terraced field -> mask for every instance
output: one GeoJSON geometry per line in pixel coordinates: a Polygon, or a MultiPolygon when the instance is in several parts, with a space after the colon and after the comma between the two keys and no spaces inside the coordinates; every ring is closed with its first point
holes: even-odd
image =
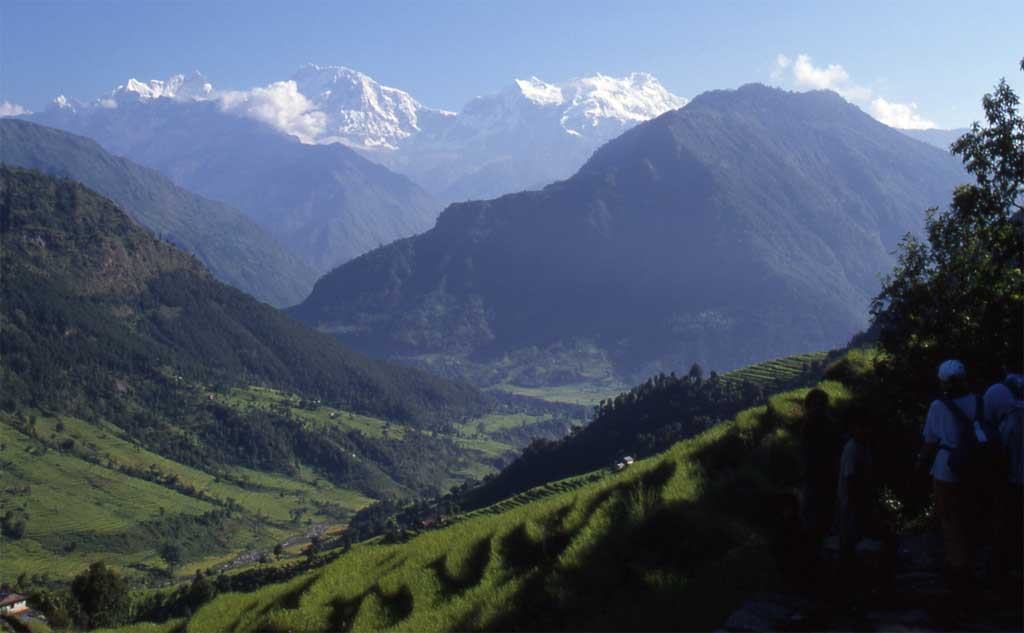
{"type": "MultiPolygon", "coordinates": [[[[324,568],[253,593],[223,595],[202,608],[187,624],[186,631],[265,631],[653,629],[662,630],[714,628],[746,592],[777,580],[770,558],[773,521],[781,520],[777,503],[800,478],[795,433],[805,389],[772,396],[768,405],[744,411],[734,421],[722,424],[617,474],[596,473],[544,486],[467,516],[447,528],[426,532],[401,545],[361,545],[324,568]]],[[[837,382],[821,383],[838,407],[850,397],[846,389],[837,382]]]]}
{"type": "Polygon", "coordinates": [[[828,355],[827,351],[804,354],[771,360],[720,375],[722,379],[728,382],[748,382],[758,385],[767,386],[773,383],[794,379],[811,369],[815,363],[819,364],[823,363],[828,355]]]}

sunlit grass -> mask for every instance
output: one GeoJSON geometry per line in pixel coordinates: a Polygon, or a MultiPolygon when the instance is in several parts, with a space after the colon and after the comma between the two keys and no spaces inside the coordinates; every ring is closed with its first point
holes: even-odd
{"type": "MultiPolygon", "coordinates": [[[[774,396],[767,405],[742,412],[734,421],[717,426],[616,474],[596,473],[549,484],[476,512],[443,529],[427,532],[399,545],[360,545],[324,568],[279,585],[268,586],[252,594],[220,597],[202,608],[188,624],[188,631],[456,630],[526,628],[617,628],[616,612],[635,608],[636,625],[645,628],[704,628],[718,622],[743,592],[773,573],[765,534],[752,517],[773,495],[790,490],[799,476],[795,430],[806,388],[774,396]],[[675,620],[664,620],[669,610],[643,608],[658,600],[676,603],[675,620]]],[[[850,396],[840,383],[821,383],[838,406],[850,396]]]]}

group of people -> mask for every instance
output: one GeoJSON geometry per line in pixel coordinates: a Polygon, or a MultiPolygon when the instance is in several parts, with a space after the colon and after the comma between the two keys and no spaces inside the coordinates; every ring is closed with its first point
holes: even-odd
{"type": "MultiPolygon", "coordinates": [[[[934,510],[943,534],[947,577],[952,585],[961,586],[972,581],[981,545],[991,545],[991,573],[997,577],[1021,572],[1024,482],[1024,373],[1007,372],[1006,379],[990,386],[982,397],[969,392],[964,363],[949,359],[937,371],[942,395],[931,404],[924,424],[923,445],[916,463],[931,476],[934,510]]],[[[879,551],[895,550],[895,538],[879,514],[880,481],[876,475],[875,427],[873,414],[858,403],[847,409],[845,430],[830,416],[828,395],[820,389],[812,389],[805,398],[802,437],[802,454],[805,468],[800,517],[803,530],[811,543],[820,544],[831,534],[836,537],[839,564],[855,566],[860,548],[870,539],[879,551]]]]}
{"type": "Polygon", "coordinates": [[[918,468],[927,469],[933,481],[934,509],[941,525],[945,550],[946,570],[952,582],[961,585],[972,581],[979,545],[986,542],[992,546],[991,570],[996,577],[1020,570],[1022,553],[1022,502],[1024,498],[1024,462],[1021,457],[1024,441],[1024,374],[1017,372],[1007,373],[1005,380],[991,385],[981,397],[969,391],[965,366],[955,359],[940,364],[938,375],[943,396],[931,403],[926,419],[923,435],[924,445],[918,457],[918,468]]]}

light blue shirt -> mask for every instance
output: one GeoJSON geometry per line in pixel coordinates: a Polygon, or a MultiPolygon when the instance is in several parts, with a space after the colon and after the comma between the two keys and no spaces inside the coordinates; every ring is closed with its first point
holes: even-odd
{"type": "MultiPolygon", "coordinates": [[[[998,424],[1001,441],[1007,452],[1009,463],[1008,479],[1011,484],[1024,485],[1024,427],[1024,402],[1015,398],[1011,390],[1001,383],[995,383],[986,392],[984,398],[986,416],[991,423],[998,424]]],[[[1017,374],[1010,374],[1006,381],[1024,382],[1024,376],[1017,374]]]]}
{"type": "MultiPolygon", "coordinates": [[[[925,443],[937,443],[943,446],[954,448],[958,446],[960,437],[960,426],[957,419],[942,400],[934,400],[931,405],[928,412],[923,433],[925,443]]],[[[959,479],[952,471],[948,464],[950,450],[940,449],[937,453],[930,472],[931,476],[937,480],[952,483],[958,483],[959,479]]],[[[975,394],[968,394],[952,401],[973,421],[976,417],[976,404],[977,400],[975,394]]]]}

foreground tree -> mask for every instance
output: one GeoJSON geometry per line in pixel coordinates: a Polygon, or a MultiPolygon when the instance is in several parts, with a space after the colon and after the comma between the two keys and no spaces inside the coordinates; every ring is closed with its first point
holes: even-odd
{"type": "Polygon", "coordinates": [[[1021,258],[1024,251],[1024,122],[1018,97],[1003,79],[983,100],[987,125],[977,123],[950,148],[963,159],[965,168],[976,182],[957,188],[946,211],[929,210],[924,241],[908,235],[901,244],[896,270],[884,280],[882,291],[871,306],[883,349],[889,353],[896,370],[930,384],[934,367],[945,358],[956,357],[968,363],[969,374],[979,383],[999,378],[1004,365],[1017,365],[1024,356],[1024,277],[1021,258]]]}

